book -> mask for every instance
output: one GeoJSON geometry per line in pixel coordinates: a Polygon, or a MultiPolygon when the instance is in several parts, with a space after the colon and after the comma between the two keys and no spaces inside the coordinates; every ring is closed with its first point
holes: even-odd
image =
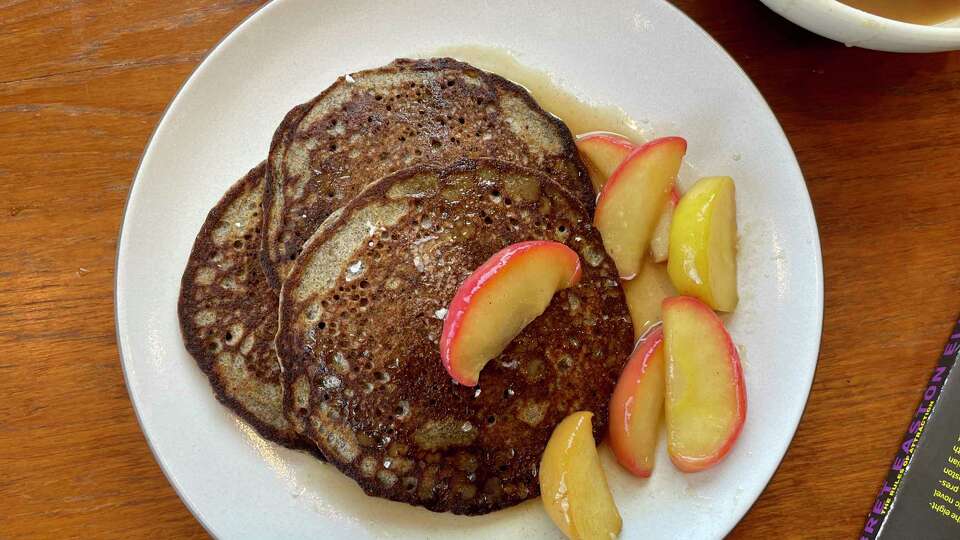
{"type": "Polygon", "coordinates": [[[921,539],[932,540],[960,538],[960,381],[960,369],[954,371],[960,352],[960,322],[958,320],[928,383],[869,513],[860,536],[861,540],[921,539]]]}

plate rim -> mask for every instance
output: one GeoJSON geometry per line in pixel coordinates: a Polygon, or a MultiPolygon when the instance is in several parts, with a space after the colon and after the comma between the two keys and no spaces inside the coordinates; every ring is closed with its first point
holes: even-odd
{"type": "Polygon", "coordinates": [[[156,445],[144,423],[140,404],[131,387],[127,356],[124,352],[124,341],[120,326],[121,322],[120,275],[121,253],[123,242],[123,233],[126,228],[128,213],[136,185],[140,177],[146,157],[158,134],[168,121],[170,110],[178,103],[186,89],[191,86],[200,72],[221,50],[221,46],[232,39],[246,26],[264,11],[280,2],[271,0],[252,11],[208,49],[198,64],[183,81],[163,110],[143,148],[126,194],[117,235],[114,265],[113,294],[114,310],[114,329],[125,388],[141,433],[157,465],[181,502],[210,537],[217,538],[212,526],[205,520],[201,511],[185,494],[185,490],[172,473],[169,466],[158,451],[156,445]]]}
{"type": "Polygon", "coordinates": [[[805,209],[815,232],[812,249],[815,255],[816,303],[817,320],[815,326],[816,332],[816,355],[807,376],[807,383],[804,387],[803,405],[794,421],[789,441],[777,459],[777,465],[770,472],[757,496],[740,514],[724,534],[724,537],[730,534],[757,503],[782,465],[788,451],[793,444],[809,402],[819,362],[823,339],[824,303],[824,281],[823,258],[819,227],[806,179],[800,166],[792,145],[778,118],[762,93],[734,56],[708,32],[694,20],[672,3],[664,1],[668,6],[690,23],[727,57],[736,66],[738,74],[755,94],[763,108],[773,120],[776,127],[789,149],[791,158],[788,164],[802,180],[805,194],[805,209]]]}
{"type": "MultiPolygon", "coordinates": [[[[185,91],[192,86],[200,72],[222,52],[222,46],[236,38],[242,30],[269,10],[285,3],[281,0],[270,0],[250,13],[211,47],[182,83],[164,109],[145,144],[127,191],[117,235],[113,285],[114,317],[114,328],[125,387],[139,428],[156,463],[180,500],[206,532],[212,537],[216,537],[212,524],[204,520],[204,514],[186,494],[184,488],[172,473],[169,465],[159,452],[144,423],[141,408],[147,406],[139,402],[132,389],[125,343],[121,329],[121,312],[120,269],[124,231],[127,226],[128,213],[136,185],[141,175],[145,160],[160,132],[170,120],[169,112],[182,98],[185,91]]],[[[736,59],[698,23],[679,8],[667,0],[647,0],[661,4],[683,19],[727,57],[736,69],[737,75],[753,93],[764,111],[768,114],[789,151],[790,159],[780,166],[788,168],[801,180],[806,196],[801,204],[815,233],[812,238],[815,270],[814,276],[816,319],[814,327],[816,340],[815,355],[808,373],[804,373],[803,405],[793,422],[789,441],[776,460],[777,464],[769,473],[757,495],[731,522],[723,535],[727,535],[739,524],[760,498],[779,469],[795,437],[807,408],[819,362],[823,333],[824,307],[824,283],[823,260],[819,228],[807,183],[790,140],[766,99],[736,59]]]]}

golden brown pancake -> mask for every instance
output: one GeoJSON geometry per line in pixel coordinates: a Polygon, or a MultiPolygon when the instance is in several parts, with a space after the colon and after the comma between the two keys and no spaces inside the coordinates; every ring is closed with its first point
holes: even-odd
{"type": "Polygon", "coordinates": [[[334,465],[357,482],[370,495],[460,514],[482,514],[521,502],[539,494],[538,463],[554,426],[572,411],[593,411],[596,437],[606,430],[608,401],[618,376],[633,347],[633,332],[615,269],[580,199],[543,173],[495,160],[465,161],[445,167],[424,165],[394,174],[372,185],[321,227],[305,246],[282,290],[277,350],[284,369],[285,408],[334,465]],[[445,311],[460,283],[493,254],[512,243],[529,240],[551,240],[565,243],[581,255],[584,276],[577,286],[557,292],[545,312],[526,327],[508,347],[482,370],[477,387],[458,386],[441,365],[438,343],[445,311]]]}
{"type": "Polygon", "coordinates": [[[315,450],[315,445],[298,435],[282,412],[282,390],[279,379],[280,371],[273,342],[277,326],[278,295],[267,285],[258,261],[261,209],[265,164],[261,164],[233,185],[208,215],[196,239],[182,278],[178,309],[182,334],[186,347],[208,378],[217,398],[253,427],[265,438],[289,447],[315,450]]]}
{"type": "Polygon", "coordinates": [[[291,110],[276,131],[270,148],[261,258],[269,283],[277,291],[304,242],[333,211],[345,204],[370,183],[396,171],[421,163],[448,164],[458,159],[492,157],[546,172],[576,195],[588,209],[593,209],[594,192],[569,130],[560,120],[542,110],[524,89],[500,77],[448,58],[425,60],[397,60],[387,66],[343,76],[316,98],[291,110]]]}

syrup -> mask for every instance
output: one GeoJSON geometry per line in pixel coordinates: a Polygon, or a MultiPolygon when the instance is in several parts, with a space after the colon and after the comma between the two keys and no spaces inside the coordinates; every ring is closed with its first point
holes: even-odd
{"type": "Polygon", "coordinates": [[[960,2],[956,0],[838,0],[842,3],[869,13],[882,17],[909,23],[925,25],[932,25],[960,17],[960,2]]]}
{"type": "Polygon", "coordinates": [[[575,136],[594,131],[607,131],[624,135],[637,144],[647,139],[639,125],[620,108],[615,106],[589,103],[564,90],[548,72],[522,65],[508,50],[494,47],[474,45],[461,45],[440,48],[424,56],[448,56],[468,63],[478,68],[494,73],[522,86],[530,93],[543,109],[561,119],[575,136]]]}

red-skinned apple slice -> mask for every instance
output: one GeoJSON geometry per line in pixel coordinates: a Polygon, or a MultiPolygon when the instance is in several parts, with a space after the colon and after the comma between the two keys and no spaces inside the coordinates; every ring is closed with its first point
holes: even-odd
{"type": "Polygon", "coordinates": [[[499,251],[473,272],[460,286],[448,308],[439,343],[442,363],[455,381],[467,386],[474,386],[478,383],[480,371],[487,362],[499,355],[527,324],[544,312],[556,291],[578,284],[581,276],[581,267],[578,254],[564,244],[548,241],[528,241],[511,245],[499,251]]]}
{"type": "Polygon", "coordinates": [[[652,260],[658,263],[666,261],[669,255],[669,238],[674,210],[680,199],[680,193],[675,185],[668,200],[664,206],[650,242],[652,260]]]}
{"type": "Polygon", "coordinates": [[[586,163],[592,170],[591,178],[596,192],[599,193],[610,176],[635,147],[633,143],[625,137],[614,133],[597,131],[584,134],[577,137],[577,148],[586,163]]]}
{"type": "Polygon", "coordinates": [[[668,449],[672,462],[683,472],[697,472],[711,467],[726,456],[741,432],[746,414],[746,392],[738,352],[722,322],[711,308],[698,299],[686,295],[665,300],[662,308],[666,365],[666,391],[665,412],[668,436],[668,449]]]}
{"type": "Polygon", "coordinates": [[[632,279],[637,273],[648,248],[654,228],[669,197],[686,150],[686,141],[679,137],[667,137],[654,140],[634,149],[618,167],[604,186],[598,199],[594,222],[601,235],[605,249],[616,265],[622,279],[632,279]]]}
{"type": "Polygon", "coordinates": [[[653,469],[658,435],[658,429],[664,403],[665,369],[662,327],[656,327],[644,337],[632,354],[618,381],[611,399],[609,432],[611,447],[619,463],[634,475],[640,477],[649,477],[653,469]]]}

